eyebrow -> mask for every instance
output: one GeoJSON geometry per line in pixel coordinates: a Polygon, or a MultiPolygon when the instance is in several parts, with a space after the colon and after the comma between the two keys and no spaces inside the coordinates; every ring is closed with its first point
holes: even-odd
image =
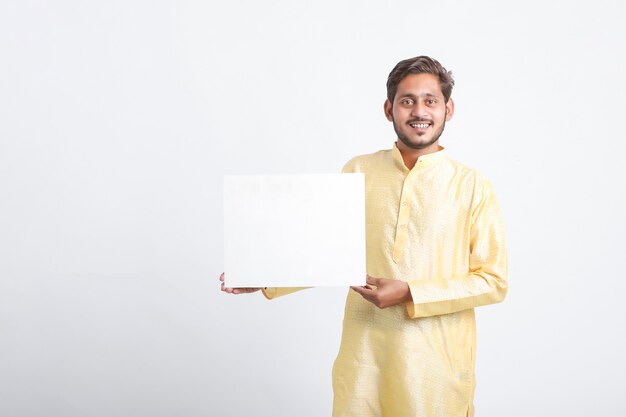
{"type": "Polygon", "coordinates": [[[440,96],[430,93],[425,93],[418,96],[411,93],[400,95],[399,98],[407,98],[416,99],[422,97],[426,97],[441,98],[440,96]]]}

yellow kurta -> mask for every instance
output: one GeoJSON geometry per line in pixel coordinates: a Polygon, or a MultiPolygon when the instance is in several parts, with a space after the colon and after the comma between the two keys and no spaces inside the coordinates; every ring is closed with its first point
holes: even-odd
{"type": "MultiPolygon", "coordinates": [[[[376,416],[399,417],[458,417],[473,416],[475,345],[475,328],[474,307],[502,301],[506,294],[507,262],[501,216],[490,183],[475,171],[448,158],[444,150],[420,157],[412,171],[407,169],[395,144],[393,149],[354,158],[345,165],[344,172],[364,172],[366,184],[366,225],[367,273],[373,277],[397,279],[408,282],[413,302],[384,309],[378,308],[353,291],[349,292],[346,303],[341,346],[333,368],[334,417],[376,416]]],[[[269,299],[296,290],[271,288],[263,292],[269,299]]]]}

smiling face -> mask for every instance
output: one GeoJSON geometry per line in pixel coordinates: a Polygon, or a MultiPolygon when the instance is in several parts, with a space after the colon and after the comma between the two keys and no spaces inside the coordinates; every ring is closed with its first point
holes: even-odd
{"type": "Polygon", "coordinates": [[[446,102],[437,76],[429,73],[409,74],[401,80],[392,104],[387,99],[384,107],[386,117],[392,122],[399,141],[396,146],[402,151],[416,151],[420,154],[426,154],[439,150],[438,140],[444,129],[446,121],[450,120],[454,111],[454,104],[451,98],[446,102]]]}

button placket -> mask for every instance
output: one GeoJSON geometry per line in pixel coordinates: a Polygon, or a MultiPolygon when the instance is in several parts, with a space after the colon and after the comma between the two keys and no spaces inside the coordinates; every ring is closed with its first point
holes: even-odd
{"type": "Polygon", "coordinates": [[[393,252],[392,259],[397,263],[402,259],[405,240],[407,233],[410,208],[409,194],[408,189],[410,186],[410,181],[411,173],[408,174],[403,184],[398,216],[396,227],[396,231],[393,252]]]}

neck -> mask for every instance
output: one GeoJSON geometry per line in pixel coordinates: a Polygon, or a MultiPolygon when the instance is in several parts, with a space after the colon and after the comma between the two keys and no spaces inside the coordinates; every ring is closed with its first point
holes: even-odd
{"type": "Polygon", "coordinates": [[[409,170],[413,168],[418,160],[421,156],[436,152],[444,148],[438,145],[438,141],[432,144],[427,147],[421,149],[417,149],[411,148],[407,146],[399,140],[396,141],[396,145],[401,154],[403,161],[405,165],[409,170]]]}

